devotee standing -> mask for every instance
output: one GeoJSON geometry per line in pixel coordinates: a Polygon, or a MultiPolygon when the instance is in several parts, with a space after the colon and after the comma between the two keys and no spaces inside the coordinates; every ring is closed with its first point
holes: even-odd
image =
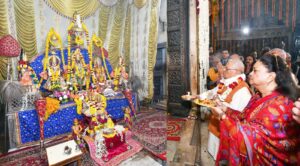
{"type": "Polygon", "coordinates": [[[214,56],[212,56],[211,60],[211,62],[212,60],[211,65],[208,71],[207,78],[207,89],[210,89],[208,90],[215,88],[217,84],[221,78],[221,73],[220,75],[221,71],[220,70],[222,65],[219,58],[214,56]]]}
{"type": "Polygon", "coordinates": [[[245,73],[248,77],[248,75],[252,70],[254,64],[256,60],[254,56],[252,55],[247,55],[245,59],[245,73]]]}
{"type": "Polygon", "coordinates": [[[291,76],[290,71],[282,58],[270,52],[268,52],[259,59],[255,64],[252,71],[249,76],[249,81],[261,94],[253,96],[250,102],[247,106],[243,114],[233,115],[231,110],[223,107],[216,107],[212,110],[219,115],[221,119],[221,139],[226,138],[227,142],[220,145],[216,166],[226,160],[229,165],[296,165],[300,159],[299,151],[300,145],[300,125],[296,123],[292,113],[293,103],[299,96],[299,89],[295,84],[291,76]],[[228,130],[222,130],[224,125],[228,130]]]}
{"type": "MultiPolygon", "coordinates": [[[[241,60],[237,59],[229,59],[224,69],[223,73],[224,79],[220,80],[218,86],[213,89],[200,94],[199,99],[217,99],[221,101],[228,107],[238,112],[242,112],[248,103],[252,95],[250,89],[245,81],[246,77],[244,73],[244,65],[241,60]]],[[[212,115],[210,119],[209,126],[209,143],[208,147],[216,146],[215,150],[209,148],[209,152],[215,157],[218,150],[219,138],[220,132],[218,116],[212,115]]]]}
{"type": "Polygon", "coordinates": [[[230,57],[230,55],[227,49],[224,49],[222,52],[221,62],[224,67],[227,63],[230,57]]]}

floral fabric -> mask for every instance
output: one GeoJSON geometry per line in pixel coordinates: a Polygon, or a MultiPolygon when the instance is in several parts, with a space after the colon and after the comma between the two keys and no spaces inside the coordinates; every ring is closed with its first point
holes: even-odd
{"type": "Polygon", "coordinates": [[[240,114],[235,114],[229,110],[227,114],[227,118],[220,122],[220,128],[221,132],[220,139],[220,146],[216,163],[217,166],[221,160],[225,160],[229,161],[229,165],[297,165],[297,161],[300,161],[300,139],[299,135],[300,131],[300,125],[293,120],[292,115],[293,102],[289,99],[276,92],[274,92],[266,97],[260,98],[254,96],[247,107],[244,113],[240,114]]]}

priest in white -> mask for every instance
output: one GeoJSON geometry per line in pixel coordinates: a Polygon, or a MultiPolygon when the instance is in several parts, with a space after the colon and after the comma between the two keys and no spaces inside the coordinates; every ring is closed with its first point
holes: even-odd
{"type": "MultiPolygon", "coordinates": [[[[235,111],[242,113],[245,107],[246,107],[252,96],[251,90],[246,82],[246,77],[244,73],[244,65],[241,60],[237,59],[230,59],[224,68],[223,78],[218,85],[218,86],[211,90],[207,91],[203,93],[198,96],[201,100],[207,99],[211,99],[220,101],[223,105],[223,106],[235,111]]],[[[211,155],[216,159],[217,154],[219,146],[219,136],[220,132],[218,116],[212,115],[209,125],[209,133],[208,150],[211,155]]]]}

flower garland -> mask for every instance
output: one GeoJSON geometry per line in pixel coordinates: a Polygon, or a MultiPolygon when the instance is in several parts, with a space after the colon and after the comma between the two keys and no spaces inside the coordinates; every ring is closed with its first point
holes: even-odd
{"type": "Polygon", "coordinates": [[[227,86],[224,85],[224,83],[219,83],[218,86],[217,94],[219,95],[221,99],[225,99],[230,92],[242,82],[244,81],[242,77],[239,77],[238,79],[227,86]]]}
{"type": "Polygon", "coordinates": [[[111,80],[110,75],[109,75],[106,63],[106,60],[104,54],[103,45],[103,41],[98,37],[94,34],[92,37],[91,51],[93,49],[93,45],[94,43],[96,47],[100,48],[100,50],[101,56],[105,71],[106,71],[106,74],[109,80],[111,80]]]}
{"type": "Polygon", "coordinates": [[[59,110],[60,106],[60,101],[56,99],[48,97],[46,97],[46,110],[44,118],[44,121],[48,121],[47,120],[51,114],[55,113],[59,110]]]}
{"type": "MultiPolygon", "coordinates": [[[[74,78],[74,76],[71,76],[71,70],[75,67],[73,66],[74,58],[72,58],[72,62],[70,61],[71,59],[71,36],[72,34],[76,34],[76,30],[73,30],[76,20],[75,16],[77,17],[79,16],[75,13],[72,21],[68,27],[68,58],[67,77],[67,82],[70,82],[70,77],[74,78]]],[[[89,38],[89,33],[85,24],[79,20],[82,26],[82,28],[85,33],[85,35],[87,43],[88,50],[89,60],[88,74],[85,75],[87,76],[91,75],[89,73],[93,73],[92,62],[92,51],[89,38]]],[[[83,44],[83,40],[82,42],[79,36],[76,36],[75,41],[78,45],[79,45],[83,44]]],[[[90,79],[86,79],[86,89],[89,89],[90,79]]],[[[84,68],[86,68],[84,59],[82,63],[82,55],[81,57],[81,64],[84,64],[84,68]]],[[[79,73],[79,70],[75,71],[75,72],[79,73]]],[[[77,88],[75,85],[75,90],[77,90],[77,88]]],[[[72,54],[75,55],[75,54],[76,53],[72,54]]],[[[81,72],[83,72],[82,70],[81,72]]],[[[79,18],[80,20],[80,17],[79,18]]]]}
{"type": "MultiPolygon", "coordinates": [[[[63,66],[65,66],[65,62],[64,57],[62,41],[60,35],[56,32],[55,31],[53,27],[51,27],[47,35],[46,43],[46,47],[45,54],[43,62],[43,71],[41,72],[45,72],[47,68],[48,64],[48,62],[49,50],[50,46],[57,46],[53,43],[52,39],[54,39],[51,37],[55,37],[58,41],[58,43],[60,46],[61,55],[63,66]]],[[[39,88],[43,80],[43,78],[42,76],[39,83],[39,88]]]]}
{"type": "MultiPolygon", "coordinates": [[[[75,76],[77,76],[81,79],[83,79],[85,75],[84,69],[86,68],[86,65],[83,57],[81,53],[80,54],[80,49],[76,49],[72,56],[71,66],[70,68],[70,72],[73,69],[75,69],[75,73],[71,75],[72,80],[75,80],[75,76]],[[79,60],[78,62],[83,65],[81,69],[79,71],[79,67],[80,66],[76,65],[76,60],[77,62],[76,58],[77,54],[81,55],[79,56],[79,60]]],[[[77,89],[77,85],[74,81],[73,84],[74,89],[75,87],[75,91],[79,90],[77,89]]]]}
{"type": "Polygon", "coordinates": [[[82,99],[78,98],[74,98],[74,100],[77,106],[77,114],[81,115],[83,106],[81,105],[83,104],[82,99]]]}
{"type": "Polygon", "coordinates": [[[60,76],[60,71],[58,70],[54,70],[51,68],[49,68],[49,72],[51,84],[50,90],[51,88],[51,90],[58,89],[60,88],[60,84],[59,80],[60,76]]]}

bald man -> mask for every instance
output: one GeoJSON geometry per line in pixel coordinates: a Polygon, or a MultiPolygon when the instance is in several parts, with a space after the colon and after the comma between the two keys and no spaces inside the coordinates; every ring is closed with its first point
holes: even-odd
{"type": "Polygon", "coordinates": [[[224,68],[223,77],[224,77],[220,82],[217,87],[211,90],[207,91],[203,93],[198,96],[200,99],[218,99],[226,106],[236,111],[243,112],[244,109],[250,100],[251,96],[251,92],[246,82],[245,81],[246,77],[244,73],[244,65],[242,61],[238,59],[229,59],[225,67],[224,68]]]}
{"type": "MultiPolygon", "coordinates": [[[[246,107],[252,96],[251,90],[246,82],[246,77],[244,73],[244,66],[243,62],[239,59],[229,59],[225,67],[224,66],[223,78],[218,85],[218,86],[211,90],[205,92],[199,95],[198,98],[203,99],[211,99],[218,100],[222,103],[223,107],[227,107],[228,112],[231,112],[232,114],[227,116],[242,114],[245,107],[246,107]]],[[[216,159],[220,142],[219,138],[220,132],[220,122],[216,115],[212,115],[208,126],[209,130],[208,150],[211,155],[216,159]]]]}

